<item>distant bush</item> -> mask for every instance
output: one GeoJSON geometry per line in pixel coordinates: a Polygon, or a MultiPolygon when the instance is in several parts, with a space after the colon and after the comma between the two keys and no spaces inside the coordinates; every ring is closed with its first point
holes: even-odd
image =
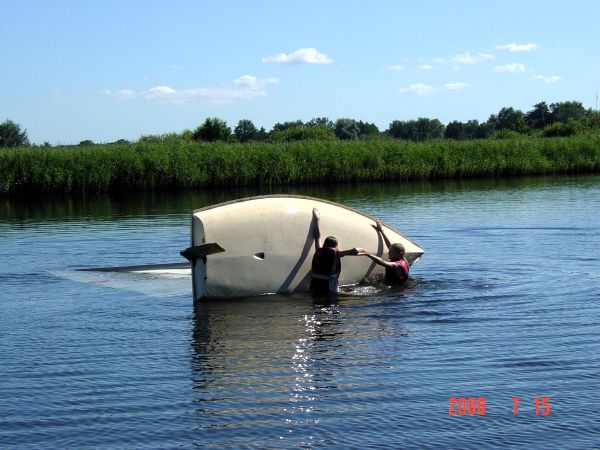
{"type": "Polygon", "coordinates": [[[580,124],[583,131],[600,131],[600,112],[596,111],[591,112],[585,117],[579,121],[580,124]]]}
{"type": "Polygon", "coordinates": [[[336,140],[336,136],[334,132],[325,126],[309,126],[303,125],[285,129],[281,131],[274,131],[270,133],[270,141],[276,143],[310,140],[329,141],[336,140]]]}
{"type": "Polygon", "coordinates": [[[577,133],[576,126],[572,120],[572,119],[567,123],[555,122],[545,127],[542,131],[542,135],[545,137],[562,137],[571,136],[577,133]]]}
{"type": "Polygon", "coordinates": [[[501,129],[501,130],[493,132],[490,137],[493,139],[518,139],[523,137],[523,134],[519,132],[513,130],[505,129],[501,129]]]}
{"type": "Polygon", "coordinates": [[[145,143],[150,144],[152,143],[157,144],[162,142],[162,137],[158,135],[144,135],[139,138],[138,143],[145,143]]]}

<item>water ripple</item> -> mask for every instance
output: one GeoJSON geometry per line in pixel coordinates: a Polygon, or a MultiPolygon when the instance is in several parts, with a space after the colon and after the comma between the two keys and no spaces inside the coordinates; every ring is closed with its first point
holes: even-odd
{"type": "Polygon", "coordinates": [[[359,286],[327,301],[301,295],[208,302],[192,310],[189,281],[158,286],[150,279],[85,279],[74,275],[77,267],[159,263],[188,244],[189,210],[228,196],[222,193],[155,198],[135,195],[130,201],[101,198],[88,204],[10,205],[0,214],[0,304],[3,313],[0,322],[0,448],[327,448],[595,448],[598,443],[600,403],[599,309],[600,289],[600,219],[589,212],[600,197],[600,177],[540,181],[488,180],[435,186],[375,185],[358,189],[314,187],[312,193],[362,209],[407,233],[427,249],[424,258],[411,269],[412,281],[402,289],[359,286]],[[449,416],[449,397],[485,398],[486,414],[449,416]],[[551,415],[536,414],[535,399],[549,398],[551,415]],[[512,397],[520,398],[517,416],[512,397]]]}

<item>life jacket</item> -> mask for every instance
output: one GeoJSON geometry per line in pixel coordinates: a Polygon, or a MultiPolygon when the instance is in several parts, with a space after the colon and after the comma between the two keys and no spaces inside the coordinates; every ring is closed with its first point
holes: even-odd
{"type": "Polygon", "coordinates": [[[315,251],[312,261],[312,277],[311,288],[315,290],[327,290],[333,292],[337,291],[337,282],[341,269],[341,264],[340,259],[337,254],[338,250],[331,247],[321,247],[315,251]]]}
{"type": "Polygon", "coordinates": [[[390,262],[400,269],[399,271],[394,268],[385,267],[385,274],[384,283],[388,285],[402,285],[407,281],[409,273],[409,264],[403,259],[395,261],[390,262]]]}

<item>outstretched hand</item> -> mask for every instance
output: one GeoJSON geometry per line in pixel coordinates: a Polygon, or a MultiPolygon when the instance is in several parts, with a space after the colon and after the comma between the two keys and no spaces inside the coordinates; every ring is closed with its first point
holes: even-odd
{"type": "Polygon", "coordinates": [[[375,224],[371,224],[371,225],[376,231],[381,232],[383,231],[381,220],[377,219],[375,220],[375,224]]]}
{"type": "Polygon", "coordinates": [[[313,217],[315,220],[319,220],[320,216],[320,213],[318,209],[317,208],[313,208],[312,214],[313,212],[313,217]]]}

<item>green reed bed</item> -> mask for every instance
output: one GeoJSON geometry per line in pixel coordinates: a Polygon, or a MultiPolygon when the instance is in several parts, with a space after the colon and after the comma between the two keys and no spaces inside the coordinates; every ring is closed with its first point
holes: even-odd
{"type": "Polygon", "coordinates": [[[82,193],[117,191],[201,188],[205,187],[406,180],[410,179],[600,172],[600,137],[596,135],[582,135],[568,138],[533,138],[494,140],[456,141],[447,140],[418,143],[391,140],[355,142],[331,141],[304,141],[288,143],[198,143],[184,140],[170,139],[155,143],[116,144],[43,148],[0,149],[0,194],[73,192],[82,193]]]}

